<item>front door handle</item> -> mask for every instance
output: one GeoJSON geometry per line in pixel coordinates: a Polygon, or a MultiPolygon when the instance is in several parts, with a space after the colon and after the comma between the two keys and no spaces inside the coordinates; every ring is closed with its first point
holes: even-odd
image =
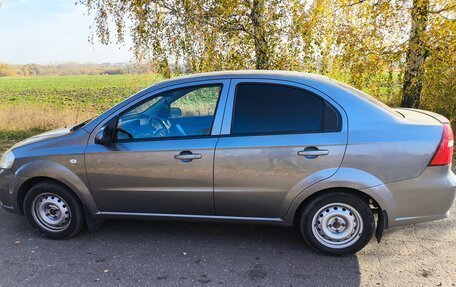
{"type": "Polygon", "coordinates": [[[311,148],[307,148],[301,151],[297,151],[299,152],[297,154],[300,156],[304,156],[310,158],[315,158],[319,156],[324,156],[329,154],[329,151],[327,150],[321,150],[317,148],[313,147],[311,148]]]}
{"type": "Polygon", "coordinates": [[[174,159],[180,160],[184,162],[189,162],[195,159],[201,159],[202,157],[202,155],[200,154],[195,153],[195,154],[190,151],[183,151],[179,154],[178,155],[174,155],[174,159]]]}

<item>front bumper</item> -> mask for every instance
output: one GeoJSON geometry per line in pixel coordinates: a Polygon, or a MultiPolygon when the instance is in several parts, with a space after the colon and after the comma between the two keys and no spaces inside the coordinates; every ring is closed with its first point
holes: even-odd
{"type": "Polygon", "coordinates": [[[10,184],[14,175],[14,174],[11,170],[7,169],[0,169],[0,203],[2,207],[9,211],[14,212],[15,212],[13,201],[13,200],[10,194],[10,184]]]}
{"type": "Polygon", "coordinates": [[[445,218],[449,216],[449,211],[454,202],[456,193],[456,176],[451,170],[451,166],[432,166],[425,169],[420,176],[409,180],[399,181],[372,187],[364,190],[367,193],[379,198],[378,202],[388,215],[388,225],[389,227],[430,221],[445,218]]]}

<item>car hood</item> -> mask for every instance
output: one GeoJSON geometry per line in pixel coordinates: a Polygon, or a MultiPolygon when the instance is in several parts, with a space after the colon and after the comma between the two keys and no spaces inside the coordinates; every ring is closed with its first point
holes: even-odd
{"type": "Polygon", "coordinates": [[[57,129],[42,133],[31,137],[17,143],[10,148],[13,149],[21,147],[30,144],[47,140],[64,136],[72,132],[72,130],[73,126],[70,127],[57,129]]]}

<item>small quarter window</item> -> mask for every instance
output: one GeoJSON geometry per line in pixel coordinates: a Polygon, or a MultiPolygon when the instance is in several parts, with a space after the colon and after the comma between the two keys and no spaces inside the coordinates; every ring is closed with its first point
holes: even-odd
{"type": "Polygon", "coordinates": [[[331,105],[327,102],[325,102],[324,110],[323,127],[325,132],[333,132],[340,131],[341,125],[341,120],[339,112],[331,105]]]}

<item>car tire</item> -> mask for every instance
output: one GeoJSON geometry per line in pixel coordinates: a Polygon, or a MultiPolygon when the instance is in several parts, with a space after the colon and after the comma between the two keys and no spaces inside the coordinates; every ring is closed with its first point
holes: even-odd
{"type": "Polygon", "coordinates": [[[315,198],[305,207],[300,217],[299,226],[301,234],[308,245],[315,250],[331,255],[341,255],[352,254],[357,252],[366,246],[372,237],[375,229],[374,217],[368,204],[360,198],[350,193],[344,192],[331,192],[321,195],[315,198]]]}
{"type": "Polygon", "coordinates": [[[74,195],[72,191],[62,184],[50,181],[46,181],[37,184],[30,188],[24,199],[24,213],[29,223],[43,235],[48,238],[55,239],[63,239],[70,238],[79,233],[84,226],[84,217],[82,205],[79,199],[74,195]]]}

